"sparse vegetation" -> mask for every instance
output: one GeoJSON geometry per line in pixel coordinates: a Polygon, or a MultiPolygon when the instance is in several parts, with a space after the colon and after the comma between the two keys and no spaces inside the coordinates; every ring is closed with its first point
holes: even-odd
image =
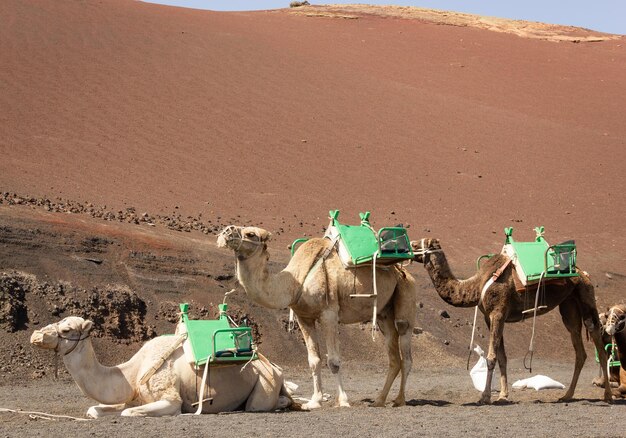
{"type": "Polygon", "coordinates": [[[305,0],[306,1],[293,1],[290,3],[290,7],[293,8],[298,7],[311,5],[310,4],[309,2],[305,0]]]}

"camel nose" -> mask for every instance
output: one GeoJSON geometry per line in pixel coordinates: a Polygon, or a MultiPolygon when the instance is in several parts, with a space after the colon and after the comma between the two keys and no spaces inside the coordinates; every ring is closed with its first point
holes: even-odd
{"type": "Polygon", "coordinates": [[[229,225],[222,230],[218,236],[217,240],[217,244],[218,248],[223,248],[227,247],[229,242],[231,242],[233,235],[240,237],[240,228],[234,225],[229,225]]]}
{"type": "Polygon", "coordinates": [[[30,343],[36,346],[40,346],[43,344],[44,334],[39,330],[37,330],[32,333],[30,340],[30,343]]]}
{"type": "Polygon", "coordinates": [[[614,324],[611,324],[607,325],[605,330],[608,335],[613,336],[616,332],[616,327],[614,324]]]}

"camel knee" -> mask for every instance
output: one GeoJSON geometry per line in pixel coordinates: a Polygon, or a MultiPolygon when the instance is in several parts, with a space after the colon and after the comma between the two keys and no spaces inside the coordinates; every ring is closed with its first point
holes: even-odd
{"type": "Polygon", "coordinates": [[[339,372],[341,363],[340,359],[336,358],[329,358],[327,363],[331,373],[336,374],[339,372]]]}
{"type": "Polygon", "coordinates": [[[405,320],[395,320],[395,326],[399,336],[405,335],[408,332],[409,328],[409,322],[405,320]]]}
{"type": "Polygon", "coordinates": [[[314,372],[316,372],[320,367],[321,360],[319,357],[315,356],[316,357],[309,357],[308,360],[310,369],[314,372]]]}
{"type": "Polygon", "coordinates": [[[599,325],[599,320],[595,321],[594,322],[594,318],[590,317],[583,319],[583,322],[587,330],[591,333],[592,333],[600,328],[599,325]]]}

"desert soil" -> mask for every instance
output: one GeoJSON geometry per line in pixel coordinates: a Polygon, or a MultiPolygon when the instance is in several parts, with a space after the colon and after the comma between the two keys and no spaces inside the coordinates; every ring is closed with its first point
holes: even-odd
{"type": "MultiPolygon", "coordinates": [[[[361,371],[358,363],[348,363],[349,376],[345,383],[353,405],[349,408],[332,407],[332,396],[322,409],[311,412],[237,413],[199,416],[187,416],[143,419],[114,417],[83,421],[62,418],[46,419],[28,413],[3,413],[0,433],[4,436],[19,437],[42,436],[90,436],[103,437],[127,434],[131,428],[133,436],[172,436],[182,433],[189,436],[218,435],[236,433],[240,436],[302,436],[310,434],[323,437],[345,436],[352,437],[404,436],[570,436],[581,437],[600,436],[615,437],[624,435],[616,428],[621,422],[626,404],[622,401],[610,405],[598,399],[599,391],[587,384],[597,370],[588,366],[582,376],[583,384],[572,402],[556,403],[563,390],[511,390],[511,404],[484,406],[475,404],[480,393],[472,388],[467,371],[457,368],[417,368],[412,375],[407,407],[370,408],[368,404],[382,383],[380,373],[361,371]]],[[[56,382],[49,380],[24,383],[0,395],[0,405],[28,411],[37,411],[80,418],[91,404],[69,378],[56,382]]],[[[308,371],[287,368],[284,373],[299,385],[296,396],[310,397],[311,386],[308,371]]],[[[571,370],[559,364],[537,363],[541,371],[564,383],[569,379],[571,370]]],[[[510,370],[512,381],[527,377],[528,373],[516,367],[514,360],[510,370]]],[[[330,372],[324,372],[323,377],[327,386],[332,386],[330,372]]]]}
{"type": "MultiPolygon", "coordinates": [[[[289,261],[288,245],[298,237],[321,236],[330,210],[340,208],[345,223],[356,223],[359,211],[371,210],[374,227],[405,223],[412,238],[439,237],[458,278],[471,276],[478,256],[501,249],[504,227],[513,226],[518,240],[531,240],[534,226],[545,225],[548,242],[577,239],[579,265],[592,275],[599,310],[624,299],[626,284],[626,172],[626,45],[623,37],[581,29],[400,8],[314,7],[306,9],[227,13],[182,9],[127,0],[87,1],[3,0],[0,4],[0,222],[0,407],[81,417],[93,402],[82,396],[61,366],[59,381],[53,380],[53,357],[28,345],[31,331],[73,313],[94,320],[93,342],[100,361],[109,366],[129,358],[146,339],[174,331],[179,303],[190,302],[193,318],[216,317],[216,306],[233,287],[240,291],[228,297],[232,317],[251,321],[261,352],[285,368],[288,378],[299,384],[298,396],[309,397],[311,390],[302,335],[287,331],[287,311],[268,311],[248,301],[236,282],[232,253],[215,248],[216,233],[228,224],[261,226],[272,232],[271,267],[276,272],[289,261]]],[[[625,403],[606,404],[590,381],[597,371],[592,346],[572,403],[553,403],[563,391],[511,391],[512,404],[480,407],[465,367],[473,311],[449,307],[439,299],[421,265],[407,267],[419,282],[417,326],[413,339],[414,361],[406,407],[374,409],[367,406],[382,383],[386,364],[381,337],[372,342],[369,322],[341,328],[346,385],[354,407],[333,409],[334,383],[326,372],[325,389],[332,397],[320,411],[151,419],[47,420],[18,413],[0,413],[0,436],[108,436],[132,433],[138,436],[234,433],[241,435],[442,435],[615,436],[625,403]]],[[[568,384],[573,367],[573,352],[557,311],[538,319],[534,371],[568,384]]],[[[530,375],[522,368],[532,326],[529,320],[505,328],[511,382],[530,375]]],[[[479,323],[477,341],[486,349],[485,326],[479,323]]]]}

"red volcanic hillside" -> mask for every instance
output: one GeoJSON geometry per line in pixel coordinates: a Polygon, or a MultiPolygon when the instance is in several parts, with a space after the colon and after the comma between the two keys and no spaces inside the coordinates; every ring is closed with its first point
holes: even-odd
{"type": "Polygon", "coordinates": [[[556,43],[466,27],[442,26],[417,20],[365,16],[352,20],[294,15],[290,11],[226,13],[182,9],[130,1],[66,2],[7,0],[2,3],[1,54],[2,109],[0,146],[4,152],[0,185],[6,191],[83,200],[99,204],[169,212],[175,205],[188,212],[241,217],[275,230],[295,214],[304,222],[316,222],[304,232],[320,232],[328,209],[338,207],[353,216],[360,210],[371,209],[375,220],[410,222],[418,233],[425,227],[445,239],[460,238],[463,246],[500,240],[501,229],[513,219],[523,221],[518,227],[528,230],[539,222],[560,236],[582,238],[584,245],[621,239],[618,232],[625,212],[623,167],[626,127],[624,123],[626,48],[621,40],[582,44],[556,43]]]}

